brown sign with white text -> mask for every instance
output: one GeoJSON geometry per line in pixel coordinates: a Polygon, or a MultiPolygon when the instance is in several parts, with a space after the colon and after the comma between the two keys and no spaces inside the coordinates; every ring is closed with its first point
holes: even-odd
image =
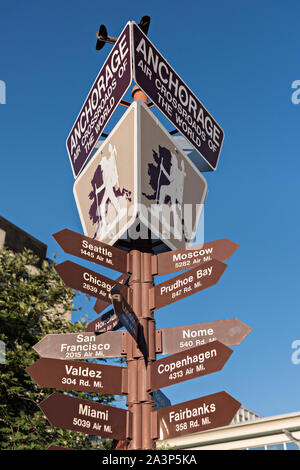
{"type": "Polygon", "coordinates": [[[127,411],[116,407],[103,405],[93,401],[76,398],[55,392],[39,404],[39,408],[41,409],[49,421],[51,425],[65,429],[81,432],[87,434],[96,435],[118,439],[124,439],[126,436],[126,419],[127,411]]]}

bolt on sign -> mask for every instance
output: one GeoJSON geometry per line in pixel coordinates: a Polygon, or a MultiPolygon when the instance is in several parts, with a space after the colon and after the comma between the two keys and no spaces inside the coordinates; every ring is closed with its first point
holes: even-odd
{"type": "Polygon", "coordinates": [[[229,425],[242,404],[236,400],[226,392],[222,391],[217,393],[161,409],[157,411],[157,415],[159,431],[159,439],[164,440],[170,438],[178,437],[189,434],[196,433],[210,429],[229,425]]]}
{"type": "Polygon", "coordinates": [[[148,238],[148,228],[171,249],[182,249],[193,244],[207,193],[207,183],[199,171],[183,152],[176,148],[171,137],[144,103],[138,101],[131,105],[109,136],[92,158],[74,184],[74,194],[84,233],[91,238],[112,245],[122,238],[148,238]]]}
{"type": "Polygon", "coordinates": [[[62,359],[66,360],[79,359],[104,358],[109,357],[119,357],[123,354],[122,343],[122,332],[116,331],[112,332],[110,331],[100,335],[96,335],[92,333],[78,333],[56,334],[49,334],[42,338],[33,348],[41,357],[47,358],[62,359]]]}
{"type": "Polygon", "coordinates": [[[90,392],[115,394],[119,395],[126,394],[127,369],[122,367],[98,364],[87,362],[66,361],[58,359],[42,358],[26,368],[26,371],[35,382],[41,387],[90,392]]]}
{"type": "Polygon", "coordinates": [[[138,26],[132,21],[133,35],[133,77],[137,85],[147,94],[149,98],[182,135],[190,142],[197,151],[199,155],[199,164],[196,166],[203,171],[211,171],[216,169],[220,154],[224,137],[224,132],[207,110],[203,105],[168,63],[138,26]]]}
{"type": "Polygon", "coordinates": [[[229,348],[218,341],[214,341],[206,345],[199,346],[168,356],[153,363],[150,370],[150,387],[151,391],[156,390],[171,385],[205,375],[216,372],[222,369],[231,355],[233,351],[229,348]]]}
{"type": "Polygon", "coordinates": [[[152,308],[158,309],[202,290],[216,284],[219,280],[227,267],[227,265],[217,260],[212,260],[212,261],[205,263],[178,276],[156,286],[152,288],[153,298],[154,296],[152,308]]]}
{"type": "Polygon", "coordinates": [[[203,323],[181,326],[167,328],[156,330],[161,336],[162,349],[161,354],[172,354],[209,343],[217,340],[227,346],[239,345],[252,330],[253,329],[236,318],[231,319],[228,319],[203,323]]]}
{"type": "MultiPolygon", "coordinates": [[[[102,299],[108,303],[111,301],[109,295],[112,288],[117,282],[115,281],[77,264],[70,261],[66,261],[54,267],[63,281],[67,286],[80,291],[86,294],[102,299]]],[[[119,283],[118,287],[122,288],[127,292],[128,288],[119,283]]]]}
{"type": "Polygon", "coordinates": [[[64,429],[80,432],[87,434],[96,435],[118,439],[126,439],[126,419],[127,411],[119,408],[103,405],[90,400],[85,400],[68,396],[55,392],[39,404],[39,407],[47,418],[51,425],[57,427],[64,429]]]}
{"type": "Polygon", "coordinates": [[[93,85],[67,138],[66,145],[74,176],[76,178],[84,166],[113,113],[130,85],[132,80],[130,27],[130,23],[127,23],[101,69],[93,85]]]}

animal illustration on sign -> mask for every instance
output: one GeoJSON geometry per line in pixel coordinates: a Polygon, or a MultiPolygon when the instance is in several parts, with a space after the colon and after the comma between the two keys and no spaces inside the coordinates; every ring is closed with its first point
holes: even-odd
{"type": "Polygon", "coordinates": [[[94,239],[101,239],[100,234],[102,235],[112,229],[120,215],[121,214],[126,214],[126,208],[120,206],[120,197],[131,202],[131,193],[128,189],[119,187],[119,179],[116,161],[117,150],[115,144],[114,146],[110,143],[108,148],[109,148],[110,157],[103,156],[93,176],[91,183],[93,189],[92,190],[89,195],[89,199],[92,201],[89,212],[89,216],[94,224],[98,223],[96,231],[94,235],[94,239]],[[108,217],[109,211],[112,206],[114,208],[114,212],[108,217]]]}
{"type": "Polygon", "coordinates": [[[155,163],[148,163],[148,174],[150,177],[149,184],[154,192],[151,196],[143,192],[142,194],[149,200],[154,200],[158,210],[162,211],[164,206],[168,205],[173,216],[174,222],[174,227],[169,226],[170,222],[162,215],[162,222],[169,227],[167,227],[169,231],[175,232],[178,227],[181,235],[185,233],[184,226],[184,218],[182,209],[183,205],[184,183],[186,174],[185,169],[185,163],[183,159],[179,163],[179,158],[167,148],[159,145],[158,148],[158,152],[152,150],[155,163]]]}

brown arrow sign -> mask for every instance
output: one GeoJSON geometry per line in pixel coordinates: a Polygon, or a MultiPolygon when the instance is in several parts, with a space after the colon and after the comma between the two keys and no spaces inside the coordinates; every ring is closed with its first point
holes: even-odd
{"type": "Polygon", "coordinates": [[[54,388],[61,389],[100,393],[107,393],[121,395],[126,393],[126,377],[127,369],[121,367],[84,362],[66,361],[55,359],[43,358],[26,368],[26,371],[35,382],[41,387],[54,388]]]}
{"type": "Polygon", "coordinates": [[[165,354],[170,354],[174,353],[198,346],[206,344],[209,342],[217,340],[227,346],[237,345],[241,343],[246,336],[252,331],[252,328],[247,325],[236,318],[229,319],[183,326],[167,328],[157,330],[157,334],[161,335],[161,339],[162,347],[160,353],[165,354]]]}
{"type": "Polygon", "coordinates": [[[68,229],[64,229],[52,235],[63,250],[67,253],[115,270],[125,273],[127,272],[127,260],[128,254],[124,251],[101,242],[68,229]]]}
{"type": "Polygon", "coordinates": [[[226,269],[227,265],[217,260],[213,260],[206,263],[187,272],[158,285],[152,288],[151,292],[154,293],[153,305],[150,307],[157,309],[165,306],[183,298],[205,289],[217,283],[220,278],[226,269]]]}
{"type": "Polygon", "coordinates": [[[233,351],[229,348],[218,341],[214,341],[206,345],[200,346],[181,352],[172,355],[154,362],[151,367],[150,378],[150,391],[158,390],[160,388],[219,371],[223,368],[233,351]]]}
{"type": "MultiPolygon", "coordinates": [[[[99,314],[110,304],[106,301],[101,299],[97,299],[97,300],[93,308],[97,314],[99,314]]],[[[118,283],[122,284],[126,284],[129,278],[128,274],[122,274],[121,276],[117,278],[115,282],[118,283]]]]}
{"type": "Polygon", "coordinates": [[[127,411],[122,409],[97,403],[93,401],[76,398],[55,392],[39,404],[39,407],[43,412],[52,426],[75,431],[82,432],[86,434],[96,435],[118,439],[124,439],[126,436],[126,419],[127,411]]]}
{"type": "Polygon", "coordinates": [[[164,408],[153,412],[157,413],[159,433],[158,439],[162,440],[200,432],[206,430],[229,425],[242,404],[236,400],[226,392],[220,392],[176,405],[164,408]]]}
{"type": "Polygon", "coordinates": [[[114,331],[119,329],[123,327],[123,326],[119,320],[113,309],[111,309],[100,317],[88,324],[88,325],[85,331],[87,332],[98,333],[102,333],[113,330],[114,331]]]}
{"type": "Polygon", "coordinates": [[[123,287],[122,292],[126,292],[128,288],[119,284],[115,281],[77,264],[70,261],[66,261],[54,267],[61,278],[67,286],[80,291],[88,295],[96,297],[104,300],[108,303],[110,302],[109,295],[113,286],[117,284],[121,288],[123,287]]]}
{"type": "Polygon", "coordinates": [[[124,352],[122,348],[122,332],[115,331],[113,332],[107,332],[100,335],[96,335],[92,333],[80,333],[58,334],[50,334],[41,339],[33,348],[42,357],[67,360],[78,359],[84,359],[110,357],[120,357],[124,352]]]}
{"type": "Polygon", "coordinates": [[[214,241],[205,243],[188,249],[184,249],[162,253],[157,255],[157,275],[162,275],[194,268],[195,267],[213,259],[216,259],[220,261],[226,261],[232,256],[239,246],[238,244],[228,239],[221,239],[214,241]]]}

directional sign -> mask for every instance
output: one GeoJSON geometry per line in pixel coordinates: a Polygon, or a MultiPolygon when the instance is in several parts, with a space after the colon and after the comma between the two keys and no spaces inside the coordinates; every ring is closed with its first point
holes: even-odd
{"type": "MultiPolygon", "coordinates": [[[[109,304],[108,302],[102,299],[97,299],[97,300],[93,308],[97,314],[100,314],[109,304]]],[[[129,278],[129,277],[127,274],[123,274],[115,280],[116,283],[125,284],[126,284],[129,278]]]]}
{"type": "Polygon", "coordinates": [[[39,407],[43,412],[52,426],[85,433],[85,434],[98,435],[102,437],[107,437],[119,439],[124,439],[126,436],[126,419],[127,411],[116,407],[103,405],[92,401],[72,397],[55,392],[39,404],[39,407]]]}
{"type": "Polygon", "coordinates": [[[103,333],[109,331],[115,331],[123,327],[123,325],[120,321],[118,317],[115,313],[113,309],[111,309],[100,317],[90,323],[87,327],[85,331],[88,332],[99,333],[103,333]]]}
{"type": "Polygon", "coordinates": [[[114,310],[115,313],[122,324],[127,330],[133,338],[137,341],[138,339],[139,324],[138,319],[134,312],[124,298],[118,287],[114,286],[111,291],[110,295],[114,310]]]}
{"type": "Polygon", "coordinates": [[[229,348],[218,341],[214,341],[206,345],[198,346],[194,348],[168,356],[155,362],[151,365],[150,382],[150,387],[151,391],[191,379],[219,371],[223,368],[233,351],[229,348]]]}
{"type": "Polygon", "coordinates": [[[157,411],[159,430],[159,439],[164,440],[168,438],[172,438],[199,432],[215,428],[229,425],[239,409],[241,404],[226,392],[222,391],[217,393],[161,409],[157,411]]]}
{"type": "Polygon", "coordinates": [[[121,34],[111,51],[99,73],[83,105],[79,114],[67,139],[66,144],[74,176],[77,177],[86,162],[105,127],[132,81],[131,66],[130,24],[128,23],[121,34]]]}
{"type": "Polygon", "coordinates": [[[122,347],[122,332],[114,331],[116,332],[107,332],[100,335],[96,335],[92,333],[79,333],[57,334],[48,334],[43,338],[33,347],[40,356],[45,358],[64,359],[84,359],[110,357],[119,357],[123,354],[122,347]]]}
{"type": "Polygon", "coordinates": [[[139,159],[141,167],[141,189],[139,217],[144,226],[150,228],[153,234],[170,248],[175,250],[185,248],[193,243],[196,235],[207,194],[207,183],[204,177],[183,152],[175,145],[169,133],[159,122],[152,112],[140,101],[138,105],[138,114],[140,134],[140,148],[141,155],[139,159]]]}
{"type": "Polygon", "coordinates": [[[126,379],[127,369],[121,367],[83,362],[67,361],[56,359],[42,358],[27,368],[26,371],[35,382],[41,387],[90,392],[115,394],[119,395],[126,394],[126,379]]]}
{"type": "Polygon", "coordinates": [[[212,261],[202,264],[201,267],[197,267],[187,272],[169,280],[154,287],[152,289],[154,296],[153,308],[157,309],[167,305],[216,284],[226,269],[227,265],[217,260],[212,260],[212,261]]]}
{"type": "Polygon", "coordinates": [[[187,249],[166,252],[157,255],[157,275],[167,274],[188,269],[190,269],[203,263],[215,259],[222,261],[228,260],[233,254],[239,246],[237,243],[227,239],[222,239],[210,242],[207,242],[202,245],[197,246],[193,246],[187,249]]]}
{"type": "Polygon", "coordinates": [[[188,140],[199,153],[199,157],[202,161],[202,171],[210,171],[216,169],[224,137],[224,132],[207,110],[168,63],[138,26],[133,22],[133,71],[134,79],[138,86],[147,94],[150,99],[183,136],[188,140]]]}
{"type": "Polygon", "coordinates": [[[72,255],[88,260],[100,265],[126,273],[127,271],[127,254],[125,251],[121,250],[75,232],[68,229],[65,229],[54,234],[53,237],[65,252],[72,255]]]}
{"type": "MultiPolygon", "coordinates": [[[[61,278],[67,286],[80,291],[84,293],[104,300],[108,302],[110,301],[109,296],[111,289],[117,283],[115,281],[77,264],[70,261],[66,261],[54,267],[61,278]]],[[[118,284],[120,288],[127,291],[128,288],[120,284],[118,284]]]]}
{"type": "Polygon", "coordinates": [[[69,448],[60,446],[53,445],[49,446],[46,450],[77,450],[75,449],[69,448]]]}
{"type": "Polygon", "coordinates": [[[247,325],[236,318],[229,319],[183,326],[174,327],[161,329],[156,331],[161,335],[162,349],[161,354],[171,354],[208,343],[217,340],[227,346],[237,345],[241,343],[246,336],[251,332],[252,328],[247,325]]]}

